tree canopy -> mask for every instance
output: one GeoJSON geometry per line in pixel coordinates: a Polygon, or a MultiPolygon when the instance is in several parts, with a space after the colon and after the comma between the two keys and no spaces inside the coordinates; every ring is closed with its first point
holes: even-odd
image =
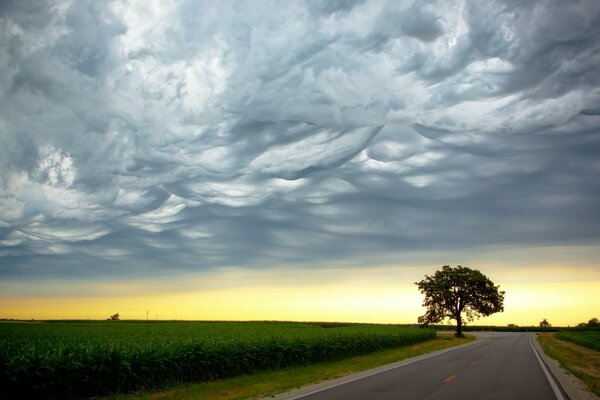
{"type": "Polygon", "coordinates": [[[440,322],[447,318],[455,320],[457,325],[457,336],[462,336],[463,317],[466,321],[471,321],[482,316],[488,316],[494,313],[503,311],[504,291],[499,291],[499,286],[495,286],[493,282],[478,270],[460,266],[452,267],[445,265],[431,276],[427,276],[421,281],[416,283],[421,293],[425,295],[423,305],[426,309],[426,313],[418,318],[418,322],[422,325],[440,322]]]}

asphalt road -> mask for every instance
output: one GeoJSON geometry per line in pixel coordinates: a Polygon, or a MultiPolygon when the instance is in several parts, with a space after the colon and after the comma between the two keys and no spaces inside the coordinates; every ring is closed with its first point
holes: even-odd
{"type": "Polygon", "coordinates": [[[342,399],[346,400],[427,399],[473,399],[548,400],[557,398],[530,343],[530,333],[481,333],[476,343],[446,353],[326,389],[296,397],[303,400],[323,400],[342,399]]]}

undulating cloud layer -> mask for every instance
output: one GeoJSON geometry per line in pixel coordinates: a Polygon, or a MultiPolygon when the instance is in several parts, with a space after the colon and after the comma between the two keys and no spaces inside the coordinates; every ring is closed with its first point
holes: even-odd
{"type": "Polygon", "coordinates": [[[311,267],[391,263],[417,252],[469,251],[491,246],[590,245],[600,240],[600,2],[590,1],[433,1],[429,2],[367,1],[113,1],[13,1],[0,2],[0,277],[7,279],[57,277],[130,277],[213,269],[225,266],[256,268],[274,266],[311,267]]]}

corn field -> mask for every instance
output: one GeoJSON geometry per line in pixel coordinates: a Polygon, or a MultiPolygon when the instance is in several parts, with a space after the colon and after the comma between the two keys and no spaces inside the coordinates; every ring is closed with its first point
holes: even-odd
{"type": "Polygon", "coordinates": [[[561,331],[556,334],[557,338],[575,343],[582,346],[587,347],[594,350],[600,351],[600,330],[597,329],[593,330],[586,330],[578,331],[574,330],[570,331],[561,331]]]}
{"type": "Polygon", "coordinates": [[[280,323],[270,322],[179,322],[91,321],[87,322],[38,322],[26,323],[8,322],[0,323],[0,398],[84,398],[152,388],[166,387],[185,382],[200,382],[263,371],[340,359],[384,349],[418,343],[435,337],[435,331],[384,325],[280,323]]]}

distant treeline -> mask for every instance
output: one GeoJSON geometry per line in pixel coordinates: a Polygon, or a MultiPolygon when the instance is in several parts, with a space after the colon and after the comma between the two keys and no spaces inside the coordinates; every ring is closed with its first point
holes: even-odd
{"type": "MultiPolygon", "coordinates": [[[[353,326],[395,326],[402,327],[419,328],[420,324],[381,324],[349,322],[291,321],[260,320],[252,321],[201,320],[123,320],[121,321],[111,321],[114,323],[124,322],[131,323],[178,323],[201,324],[228,323],[232,322],[251,325],[256,323],[265,324],[273,324],[277,325],[281,324],[314,325],[323,328],[333,328],[353,326]]],[[[482,331],[509,332],[547,332],[570,331],[600,331],[600,326],[580,324],[573,327],[551,326],[542,327],[540,326],[520,326],[511,324],[506,326],[484,325],[463,325],[463,331],[482,331]]],[[[22,322],[26,323],[30,322],[59,323],[102,323],[107,322],[104,320],[78,320],[74,319],[58,320],[24,320],[4,318],[0,318],[0,322],[22,322]]],[[[457,326],[449,324],[430,324],[426,328],[442,331],[455,331],[457,326]]]]}
{"type": "MultiPolygon", "coordinates": [[[[463,327],[463,331],[470,331],[474,332],[481,331],[510,332],[547,332],[570,331],[600,331],[600,327],[569,327],[551,326],[547,327],[533,326],[504,326],[482,325],[468,325],[463,327]]],[[[428,325],[428,328],[443,331],[455,331],[457,328],[453,325],[428,325]]]]}

